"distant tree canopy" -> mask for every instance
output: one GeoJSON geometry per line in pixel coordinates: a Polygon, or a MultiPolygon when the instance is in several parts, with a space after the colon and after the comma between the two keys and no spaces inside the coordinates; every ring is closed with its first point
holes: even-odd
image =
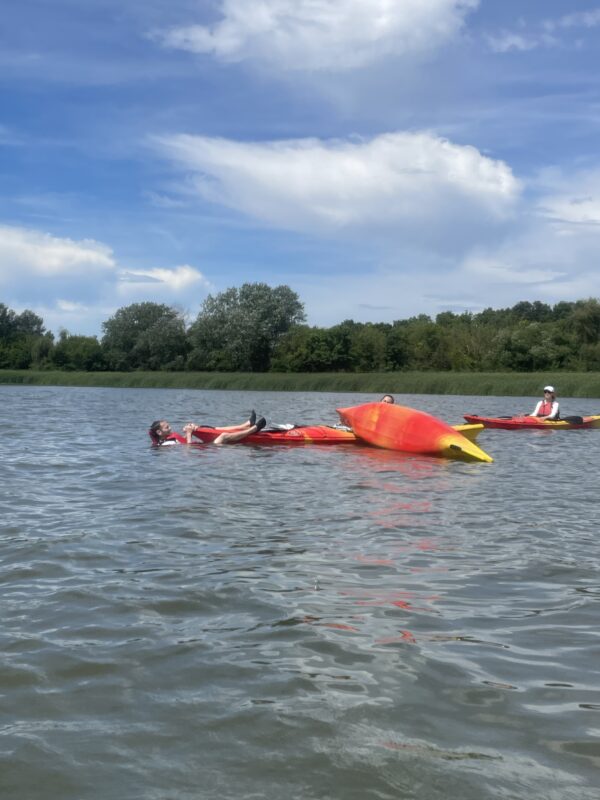
{"type": "Polygon", "coordinates": [[[0,302],[0,368],[84,370],[193,370],[315,372],[374,372],[406,370],[515,371],[600,370],[600,301],[596,298],[547,305],[539,301],[523,301],[508,309],[486,309],[476,314],[445,311],[432,318],[424,314],[390,323],[360,323],[349,319],[329,328],[306,326],[304,308],[297,294],[285,285],[273,288],[263,283],[247,283],[206,298],[195,321],[187,328],[182,312],[167,305],[148,302],[124,306],[103,324],[103,337],[74,335],[62,329],[56,342],[37,314],[27,309],[19,314],[0,302]]]}
{"type": "Polygon", "coordinates": [[[46,334],[42,319],[32,311],[26,310],[18,314],[4,304],[0,302],[0,368],[6,368],[27,369],[33,365],[41,365],[44,361],[45,352],[39,341],[45,339],[50,346],[53,340],[52,334],[46,334]]]}
{"type": "Polygon", "coordinates": [[[102,341],[102,346],[109,369],[118,370],[143,369],[149,370],[166,369],[184,369],[188,346],[186,336],[185,322],[182,314],[166,305],[148,302],[129,305],[120,309],[110,319],[103,323],[104,335],[102,341]]]}
{"type": "Polygon", "coordinates": [[[96,337],[72,335],[64,329],[60,331],[58,342],[55,345],[51,357],[52,366],[64,370],[97,371],[106,369],[107,362],[101,345],[96,337]]]}
{"type": "Polygon", "coordinates": [[[303,306],[296,293],[286,286],[271,287],[263,283],[245,283],[239,289],[231,288],[215,296],[209,295],[203,303],[201,311],[188,332],[191,349],[189,360],[190,368],[198,370],[249,371],[267,371],[270,367],[272,355],[280,339],[294,325],[303,322],[305,318],[303,306]]]}

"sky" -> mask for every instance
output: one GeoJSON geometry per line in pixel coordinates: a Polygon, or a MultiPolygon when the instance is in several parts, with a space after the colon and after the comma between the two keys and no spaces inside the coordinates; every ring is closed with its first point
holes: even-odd
{"type": "Polygon", "coordinates": [[[290,286],[304,303],[308,324],[328,327],[345,320],[386,322],[418,315],[509,307],[524,300],[554,303],[600,296],[600,2],[576,0],[138,0],[6,0],[0,25],[0,302],[19,312],[31,308],[52,331],[101,336],[103,322],[129,303],[152,301],[178,307],[193,322],[206,296],[250,281],[290,286]]]}

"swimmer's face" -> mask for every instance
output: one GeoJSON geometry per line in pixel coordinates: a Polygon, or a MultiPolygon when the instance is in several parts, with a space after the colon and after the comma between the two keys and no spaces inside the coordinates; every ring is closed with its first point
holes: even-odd
{"type": "Polygon", "coordinates": [[[382,398],[381,402],[391,404],[395,403],[394,402],[394,400],[392,396],[390,395],[386,395],[382,398]]]}

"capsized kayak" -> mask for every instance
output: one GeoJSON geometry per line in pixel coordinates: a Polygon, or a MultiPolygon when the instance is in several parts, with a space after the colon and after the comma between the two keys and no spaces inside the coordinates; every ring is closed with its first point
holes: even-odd
{"type": "Polygon", "coordinates": [[[530,416],[496,417],[484,417],[477,415],[464,415],[465,420],[472,424],[480,424],[487,428],[493,428],[509,430],[558,429],[575,429],[600,428],[600,415],[586,416],[570,416],[557,420],[548,420],[530,416]]]}
{"type": "MultiPolygon", "coordinates": [[[[329,445],[340,444],[355,444],[357,440],[353,432],[339,428],[323,425],[290,426],[287,425],[269,429],[264,429],[256,433],[250,434],[236,444],[279,444],[292,445],[315,444],[329,445]]],[[[192,434],[199,442],[211,442],[223,432],[223,428],[202,427],[195,428],[192,434]]]]}
{"type": "Polygon", "coordinates": [[[424,412],[396,404],[376,402],[353,407],[336,409],[343,423],[350,426],[356,435],[368,443],[382,448],[456,459],[489,462],[493,459],[459,431],[441,420],[424,412]]]}

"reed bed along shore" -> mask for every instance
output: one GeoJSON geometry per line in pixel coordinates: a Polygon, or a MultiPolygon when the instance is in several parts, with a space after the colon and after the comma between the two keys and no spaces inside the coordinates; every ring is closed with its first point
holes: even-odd
{"type": "Polygon", "coordinates": [[[478,395],[499,396],[539,396],[544,385],[548,383],[554,384],[560,397],[600,398],[600,372],[570,373],[500,373],[418,372],[364,373],[229,373],[205,372],[73,372],[22,370],[0,370],[0,384],[73,386],[88,387],[202,389],[273,391],[357,392],[373,393],[478,395]]]}

